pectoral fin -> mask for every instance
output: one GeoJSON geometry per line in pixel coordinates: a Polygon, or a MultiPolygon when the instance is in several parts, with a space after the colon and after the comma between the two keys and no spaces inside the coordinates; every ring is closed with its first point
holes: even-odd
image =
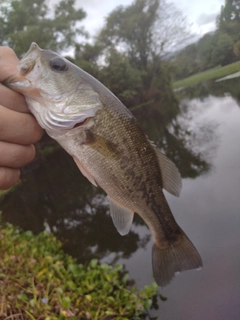
{"type": "Polygon", "coordinates": [[[118,154],[117,145],[101,136],[94,133],[89,130],[86,130],[86,140],[85,144],[94,149],[99,153],[103,155],[104,157],[109,158],[114,158],[118,156],[118,154]]]}
{"type": "Polygon", "coordinates": [[[109,197],[110,207],[110,211],[113,221],[114,224],[118,231],[122,236],[128,234],[130,230],[132,223],[134,214],[135,213],[123,207],[110,198],[109,197]]]}
{"type": "Polygon", "coordinates": [[[86,168],[77,158],[73,157],[74,160],[81,172],[91,183],[97,187],[97,184],[94,178],[91,174],[86,168]]]}
{"type": "Polygon", "coordinates": [[[181,176],[177,168],[173,162],[156,148],[155,150],[158,158],[158,162],[161,170],[162,176],[163,188],[169,192],[171,194],[175,196],[179,196],[182,186],[181,176]]]}

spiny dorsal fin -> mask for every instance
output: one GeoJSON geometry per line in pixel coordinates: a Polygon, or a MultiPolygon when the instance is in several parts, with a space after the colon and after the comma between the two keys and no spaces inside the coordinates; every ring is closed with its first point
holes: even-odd
{"type": "Polygon", "coordinates": [[[169,192],[171,194],[175,196],[179,196],[182,186],[181,176],[177,168],[173,162],[162,153],[161,154],[160,150],[155,147],[155,151],[158,158],[158,162],[160,167],[162,176],[163,188],[169,192]]]}
{"type": "Polygon", "coordinates": [[[109,197],[110,207],[110,212],[115,226],[118,231],[122,236],[128,234],[130,230],[132,223],[134,214],[135,213],[123,207],[117,203],[109,197]]]}

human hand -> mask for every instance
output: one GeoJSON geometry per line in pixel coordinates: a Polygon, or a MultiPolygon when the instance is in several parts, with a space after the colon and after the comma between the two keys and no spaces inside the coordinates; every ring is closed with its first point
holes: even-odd
{"type": "Polygon", "coordinates": [[[0,190],[4,190],[9,188],[15,184],[20,178],[20,172],[19,168],[25,165],[33,160],[35,156],[35,148],[32,144],[41,139],[42,134],[42,130],[32,115],[28,113],[28,109],[24,97],[20,94],[15,92],[1,84],[7,77],[15,73],[16,73],[16,67],[19,61],[13,50],[7,47],[0,47],[0,190]]]}

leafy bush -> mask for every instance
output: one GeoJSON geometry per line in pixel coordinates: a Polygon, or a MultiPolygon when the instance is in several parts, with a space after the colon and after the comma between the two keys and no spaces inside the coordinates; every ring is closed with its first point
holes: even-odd
{"type": "Polygon", "coordinates": [[[157,285],[147,286],[138,294],[135,289],[127,290],[128,276],[123,270],[123,266],[119,264],[115,267],[105,264],[100,264],[96,259],[91,261],[87,266],[77,264],[75,260],[62,251],[60,242],[50,233],[44,232],[36,236],[29,231],[24,232],[8,224],[0,229],[0,319],[4,319],[10,316],[21,314],[21,319],[64,319],[68,318],[75,319],[142,319],[147,309],[151,306],[153,297],[156,293],[157,285]]]}

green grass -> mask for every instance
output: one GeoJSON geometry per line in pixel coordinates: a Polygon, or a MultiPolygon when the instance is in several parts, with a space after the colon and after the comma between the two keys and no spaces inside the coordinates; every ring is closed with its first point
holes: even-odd
{"type": "Polygon", "coordinates": [[[134,319],[143,319],[158,288],[156,283],[146,287],[138,293],[136,289],[128,289],[128,275],[123,269],[123,265],[112,266],[105,264],[100,264],[97,260],[93,260],[87,265],[77,264],[75,260],[62,251],[60,242],[50,233],[44,232],[36,236],[29,232],[24,232],[8,224],[0,229],[0,319],[43,319],[47,320],[58,319],[94,319],[98,320],[109,319],[121,320],[134,319]]]}
{"type": "Polygon", "coordinates": [[[192,85],[208,80],[220,78],[230,74],[236,72],[240,71],[240,61],[237,61],[237,62],[227,65],[223,67],[219,67],[211,69],[208,70],[194,75],[181,80],[177,81],[173,83],[173,88],[175,89],[192,85]]]}

